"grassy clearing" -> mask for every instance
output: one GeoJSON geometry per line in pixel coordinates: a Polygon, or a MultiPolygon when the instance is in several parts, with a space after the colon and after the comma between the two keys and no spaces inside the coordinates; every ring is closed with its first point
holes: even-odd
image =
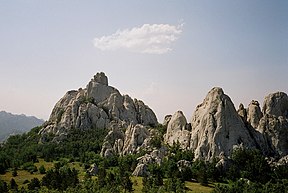
{"type": "MultiPolygon", "coordinates": [[[[20,188],[23,186],[25,186],[26,185],[22,183],[26,180],[32,181],[30,180],[37,177],[40,181],[42,179],[45,174],[40,174],[39,171],[32,174],[29,172],[25,170],[17,170],[17,173],[18,175],[14,177],[12,175],[12,171],[7,171],[6,174],[2,175],[0,175],[0,179],[5,181],[8,185],[13,177],[14,179],[20,188]]],[[[85,172],[84,168],[81,166],[79,162],[71,162],[73,163],[68,163],[68,165],[70,168],[74,168],[79,171],[79,176],[80,180],[84,178],[85,172]]],[[[46,171],[53,168],[55,162],[47,162],[42,159],[39,159],[39,162],[33,164],[38,168],[42,165],[45,167],[46,171]]]]}
{"type": "Polygon", "coordinates": [[[208,193],[212,192],[212,191],[214,187],[214,185],[212,184],[207,185],[209,186],[203,186],[199,183],[193,182],[185,182],[185,186],[187,187],[188,191],[188,192],[195,193],[208,193]]]}
{"type": "Polygon", "coordinates": [[[142,181],[142,177],[139,177],[133,176],[132,175],[131,180],[133,183],[133,188],[135,193],[139,193],[143,191],[141,191],[143,187],[142,181]]]}
{"type": "MultiPolygon", "coordinates": [[[[199,183],[193,182],[187,182],[186,180],[185,184],[188,193],[211,193],[214,187],[214,185],[213,184],[209,184],[209,186],[203,186],[199,183]]],[[[131,179],[133,183],[133,187],[134,191],[133,192],[137,193],[141,193],[142,191],[143,186],[142,181],[142,177],[138,177],[132,176],[131,179]]]]}
{"type": "MultiPolygon", "coordinates": [[[[30,180],[37,177],[40,181],[43,178],[44,174],[40,174],[39,171],[32,174],[29,172],[25,170],[19,170],[17,171],[18,175],[15,177],[12,176],[12,171],[8,171],[5,175],[0,175],[0,180],[4,180],[8,185],[13,177],[14,179],[20,188],[24,186],[25,187],[28,185],[22,183],[26,180],[32,181],[30,180]]],[[[213,184],[209,184],[209,186],[203,186],[199,184],[201,183],[191,182],[185,182],[185,185],[189,193],[210,193],[213,189],[214,185],[213,184]]],[[[131,179],[133,183],[133,188],[135,193],[141,193],[142,191],[143,186],[142,181],[142,177],[140,177],[132,176],[131,179]]],[[[85,175],[85,170],[81,165],[81,163],[77,162],[71,162],[73,163],[68,163],[69,168],[74,168],[79,171],[79,176],[80,180],[83,180],[85,175]]],[[[34,164],[38,169],[42,164],[45,167],[46,171],[53,168],[55,162],[47,162],[42,159],[39,159],[39,162],[34,164]]],[[[96,179],[96,176],[91,179],[96,179]]]]}

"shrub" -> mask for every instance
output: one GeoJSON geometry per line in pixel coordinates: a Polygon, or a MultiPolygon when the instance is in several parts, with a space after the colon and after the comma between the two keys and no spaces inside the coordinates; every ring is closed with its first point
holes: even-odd
{"type": "Polygon", "coordinates": [[[41,174],[45,174],[46,172],[46,170],[44,166],[42,164],[39,168],[40,175],[41,174]]]}

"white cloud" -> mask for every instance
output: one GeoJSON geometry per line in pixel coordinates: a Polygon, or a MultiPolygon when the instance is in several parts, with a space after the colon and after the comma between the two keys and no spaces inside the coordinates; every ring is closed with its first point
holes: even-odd
{"type": "Polygon", "coordinates": [[[177,26],[166,24],[145,24],[140,27],[135,27],[131,29],[118,30],[113,34],[108,36],[104,36],[94,39],[94,46],[101,50],[113,50],[124,49],[130,51],[139,53],[156,54],[163,54],[172,50],[171,45],[173,42],[177,40],[182,32],[183,24],[177,26]]]}

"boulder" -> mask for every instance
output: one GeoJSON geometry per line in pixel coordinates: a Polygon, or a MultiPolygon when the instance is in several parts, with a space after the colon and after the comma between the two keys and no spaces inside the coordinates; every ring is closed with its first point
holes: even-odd
{"type": "Polygon", "coordinates": [[[92,164],[88,170],[87,169],[87,173],[91,176],[96,176],[98,173],[98,168],[96,164],[92,164]]]}

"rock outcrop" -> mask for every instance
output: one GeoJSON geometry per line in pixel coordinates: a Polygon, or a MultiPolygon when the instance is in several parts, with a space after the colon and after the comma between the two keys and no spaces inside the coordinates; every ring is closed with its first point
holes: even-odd
{"type": "Polygon", "coordinates": [[[135,169],[132,174],[134,176],[138,176],[143,177],[148,175],[148,169],[146,164],[139,164],[135,169]]]}
{"type": "Polygon", "coordinates": [[[280,92],[275,92],[277,93],[269,94],[269,95],[265,97],[263,107],[263,114],[273,115],[277,117],[282,116],[286,118],[288,118],[288,97],[286,93],[280,92]]]}
{"type": "Polygon", "coordinates": [[[190,144],[190,131],[186,128],[188,128],[187,120],[182,111],[177,111],[171,118],[169,122],[168,122],[166,135],[164,137],[165,142],[169,144],[169,145],[173,145],[173,143],[177,143],[179,142],[181,147],[184,149],[185,149],[189,148],[190,144]]]}
{"type": "Polygon", "coordinates": [[[96,74],[92,80],[88,84],[86,88],[82,89],[69,91],[58,101],[53,109],[49,119],[43,126],[43,128],[40,132],[43,136],[47,133],[52,133],[58,135],[67,133],[70,129],[74,128],[83,130],[93,128],[108,128],[111,122],[116,122],[126,128],[129,124],[134,125],[139,124],[153,126],[158,124],[156,116],[152,110],[140,100],[133,99],[127,95],[121,95],[117,89],[108,85],[108,79],[103,72],[96,74]]]}
{"type": "Polygon", "coordinates": [[[142,125],[138,124],[133,127],[130,125],[127,129],[125,133],[125,139],[123,148],[122,153],[123,155],[135,153],[139,151],[143,144],[144,145],[148,143],[146,142],[145,144],[145,139],[147,142],[148,138],[149,140],[150,134],[146,127],[142,125]]]}
{"type": "Polygon", "coordinates": [[[104,140],[101,152],[102,157],[109,157],[113,155],[122,155],[133,154],[139,152],[141,148],[145,148],[145,147],[149,146],[150,134],[150,133],[146,127],[140,124],[134,125],[136,126],[130,125],[126,129],[125,134],[124,132],[125,128],[123,128],[117,124],[115,123],[110,126],[109,130],[110,130],[104,140]]]}
{"type": "Polygon", "coordinates": [[[198,105],[193,115],[191,123],[192,125],[192,130],[191,134],[190,147],[194,152],[196,158],[200,158],[210,160],[214,157],[218,156],[222,152],[226,155],[230,155],[232,151],[234,146],[242,145],[249,148],[257,148],[257,144],[254,138],[253,133],[250,129],[245,127],[245,125],[243,121],[237,113],[235,109],[234,105],[229,97],[225,94],[221,88],[213,88],[208,94],[204,100],[202,104],[198,105]]]}
{"type": "Polygon", "coordinates": [[[257,129],[259,131],[263,134],[266,140],[270,145],[276,154],[281,157],[288,155],[288,103],[288,99],[287,94],[282,92],[278,92],[269,95],[265,98],[263,106],[263,116],[260,120],[257,129]]]}
{"type": "Polygon", "coordinates": [[[253,128],[257,128],[260,120],[263,116],[262,112],[261,111],[260,106],[258,101],[252,100],[248,107],[247,114],[247,120],[253,128]]]}

